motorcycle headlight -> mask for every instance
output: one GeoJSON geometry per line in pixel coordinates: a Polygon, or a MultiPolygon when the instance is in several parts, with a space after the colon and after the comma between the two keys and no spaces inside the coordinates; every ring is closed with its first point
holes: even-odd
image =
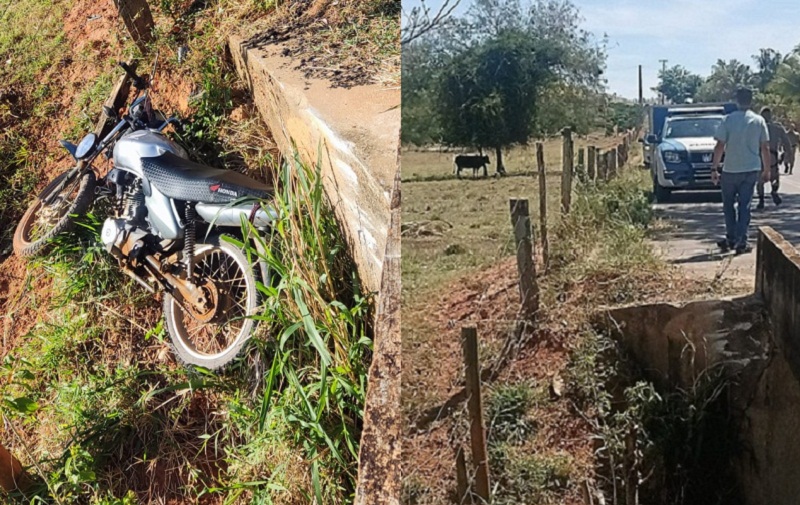
{"type": "Polygon", "coordinates": [[[97,145],[97,136],[93,133],[89,133],[81,140],[76,149],[74,156],[78,161],[85,158],[92,154],[97,145]]]}
{"type": "Polygon", "coordinates": [[[665,162],[668,163],[680,163],[681,159],[680,158],[680,154],[676,151],[663,151],[663,157],[665,162]]]}

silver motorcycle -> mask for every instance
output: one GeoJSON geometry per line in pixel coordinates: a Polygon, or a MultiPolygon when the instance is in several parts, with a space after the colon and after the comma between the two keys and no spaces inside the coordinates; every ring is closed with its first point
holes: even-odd
{"type": "Polygon", "coordinates": [[[117,259],[121,269],[151,293],[163,292],[163,312],[168,332],[177,356],[185,363],[214,370],[225,366],[238,355],[255,329],[256,321],[252,318],[259,306],[258,278],[267,285],[270,273],[264,263],[251,264],[245,251],[233,243],[243,241],[242,224],[247,220],[261,233],[268,233],[276,216],[272,207],[260,205],[271,198],[273,191],[271,187],[237,172],[213,168],[191,161],[185,149],[164,135],[164,129],[171,124],[182,127],[177,118],[168,118],[152,108],[149,91],[155,71],[147,78],[140,77],[128,64],[120,63],[136,90],[134,99],[123,116],[106,105],[103,112],[117,124],[102,140],[90,132],[76,145],[60,140],[76,162],[75,166],[51,181],[30,206],[18,225],[13,239],[14,253],[25,257],[44,253],[52,238],[72,228],[76,217],[84,214],[96,198],[105,197],[111,201],[113,210],[102,226],[101,239],[104,248],[117,259]],[[101,178],[92,164],[101,154],[113,161],[111,170],[101,178]],[[224,234],[238,239],[233,241],[223,239],[224,234]]]}

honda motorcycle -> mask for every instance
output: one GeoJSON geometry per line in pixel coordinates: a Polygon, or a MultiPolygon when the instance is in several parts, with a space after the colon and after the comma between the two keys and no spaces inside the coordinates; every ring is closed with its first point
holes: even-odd
{"type": "Polygon", "coordinates": [[[259,232],[268,233],[276,215],[273,209],[260,203],[269,200],[273,192],[271,187],[234,171],[213,168],[190,161],[186,150],[165,135],[164,131],[171,123],[179,130],[182,123],[175,117],[167,118],[151,106],[150,91],[156,67],[148,78],[140,77],[128,64],[120,63],[135,88],[135,96],[125,115],[104,105],[104,113],[116,124],[102,140],[90,132],[77,145],[61,140],[61,145],[75,158],[75,166],[51,181],[30,206],[18,225],[13,239],[14,253],[26,257],[44,253],[52,238],[72,228],[76,217],[83,215],[97,198],[108,198],[112,210],[102,226],[101,241],[105,249],[116,258],[121,269],[151,293],[163,292],[163,312],[169,336],[178,357],[185,363],[214,370],[222,368],[238,355],[255,329],[256,321],[252,318],[259,306],[258,279],[267,285],[270,275],[264,263],[251,264],[245,251],[222,237],[228,235],[242,242],[242,222],[249,221],[259,232]],[[93,163],[102,155],[112,161],[110,170],[103,177],[93,163]]]}

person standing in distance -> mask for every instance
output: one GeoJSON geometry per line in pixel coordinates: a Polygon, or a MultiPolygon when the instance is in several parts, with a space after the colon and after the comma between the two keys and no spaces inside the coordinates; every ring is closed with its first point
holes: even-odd
{"type": "MultiPolygon", "coordinates": [[[[789,136],[783,126],[772,120],[772,113],[770,107],[764,107],[761,111],[761,115],[766,122],[768,131],[770,160],[768,179],[771,184],[771,193],[772,199],[775,205],[779,205],[783,202],[778,194],[780,171],[779,165],[780,165],[779,149],[781,145],[786,156],[791,148],[789,136]]],[[[764,192],[765,180],[759,181],[757,188],[759,202],[756,209],[763,210],[765,201],[764,192]]]]}
{"type": "Polygon", "coordinates": [[[753,94],[751,89],[743,88],[737,91],[736,98],[739,110],[735,111],[724,117],[715,135],[717,142],[714,151],[711,174],[713,183],[721,185],[726,234],[717,244],[724,253],[733,248],[738,255],[752,250],[748,243],[748,229],[750,221],[750,209],[755,187],[759,180],[768,180],[770,164],[769,135],[766,120],[751,110],[753,94]],[[725,161],[721,175],[719,169],[724,153],[725,161]]]}
{"type": "Polygon", "coordinates": [[[792,122],[788,131],[788,134],[790,142],[790,149],[786,161],[785,174],[792,174],[797,151],[798,145],[800,145],[800,133],[798,133],[796,124],[792,122]]]}

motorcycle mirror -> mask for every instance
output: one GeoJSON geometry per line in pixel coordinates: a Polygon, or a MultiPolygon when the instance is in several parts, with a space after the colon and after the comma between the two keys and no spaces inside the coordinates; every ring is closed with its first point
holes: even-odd
{"type": "Polygon", "coordinates": [[[105,115],[109,118],[116,120],[118,119],[118,115],[116,111],[110,107],[106,105],[103,105],[103,111],[105,115]]]}
{"type": "Polygon", "coordinates": [[[97,142],[97,136],[93,133],[89,133],[81,140],[76,149],[74,155],[77,160],[83,159],[92,154],[96,146],[97,142]]]}

